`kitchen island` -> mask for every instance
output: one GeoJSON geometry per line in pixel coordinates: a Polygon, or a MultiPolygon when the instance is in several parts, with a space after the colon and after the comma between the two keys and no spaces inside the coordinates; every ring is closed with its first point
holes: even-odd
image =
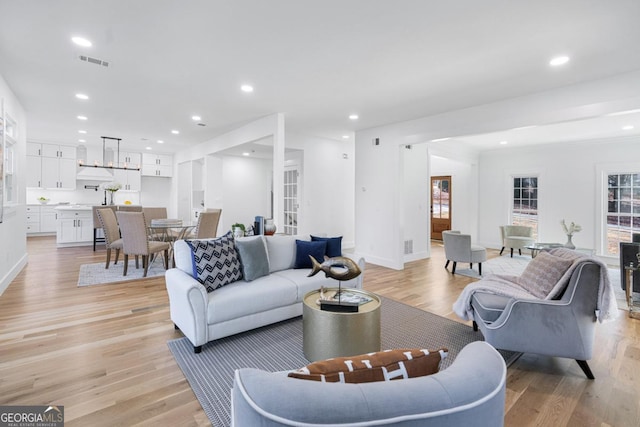
{"type": "Polygon", "coordinates": [[[84,205],[58,205],[55,209],[57,212],[56,242],[58,247],[87,246],[91,245],[93,240],[93,228],[92,207],[84,205]]]}

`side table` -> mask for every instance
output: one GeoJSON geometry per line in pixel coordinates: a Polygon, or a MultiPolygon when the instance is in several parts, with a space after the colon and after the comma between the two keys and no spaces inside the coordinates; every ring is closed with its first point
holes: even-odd
{"type": "Polygon", "coordinates": [[[625,288],[625,295],[629,310],[627,315],[632,318],[640,319],[640,312],[634,311],[633,298],[633,276],[635,272],[640,271],[640,266],[638,265],[634,266],[632,262],[629,265],[624,267],[627,276],[627,280],[625,288]]]}
{"type": "MultiPolygon", "coordinates": [[[[357,289],[348,289],[349,292],[361,294],[372,300],[359,306],[359,312],[334,312],[321,310],[318,302],[320,295],[319,289],[306,294],[303,301],[303,351],[306,358],[311,362],[336,357],[351,356],[379,351],[381,346],[380,327],[380,313],[381,301],[379,297],[373,293],[357,289]]],[[[326,293],[336,292],[338,288],[325,289],[326,293]]]]}

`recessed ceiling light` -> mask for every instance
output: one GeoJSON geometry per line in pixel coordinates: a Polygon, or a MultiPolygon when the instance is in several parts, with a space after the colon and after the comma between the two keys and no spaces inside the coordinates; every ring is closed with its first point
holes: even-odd
{"type": "Polygon", "coordinates": [[[563,65],[569,62],[570,58],[567,56],[559,56],[550,60],[549,65],[554,66],[558,66],[563,65]]]}
{"type": "Polygon", "coordinates": [[[84,139],[79,139],[78,142],[79,142],[83,143],[87,141],[84,139]]]}
{"type": "Polygon", "coordinates": [[[632,125],[625,125],[627,126],[623,126],[622,129],[625,130],[630,130],[634,129],[634,126],[632,125]]]}
{"type": "Polygon", "coordinates": [[[242,86],[241,84],[241,90],[246,93],[250,93],[254,91],[254,90],[253,86],[247,84],[243,84],[242,86]]]}
{"type": "Polygon", "coordinates": [[[152,150],[152,147],[148,146],[144,148],[146,148],[146,150],[152,150]]]}
{"type": "Polygon", "coordinates": [[[88,132],[85,130],[78,130],[78,133],[82,134],[86,134],[88,132]]]}
{"type": "Polygon", "coordinates": [[[444,137],[446,138],[440,138],[431,140],[431,142],[438,142],[445,141],[451,139],[448,137],[444,137]]]}
{"type": "Polygon", "coordinates": [[[77,119],[81,120],[85,120],[89,119],[85,116],[79,115],[78,114],[77,119]]]}
{"type": "Polygon", "coordinates": [[[181,133],[177,130],[171,130],[171,133],[174,134],[178,134],[181,133]]]}
{"type": "Polygon", "coordinates": [[[202,119],[200,118],[202,117],[195,115],[190,118],[194,121],[199,121],[202,119]]]}
{"type": "Polygon", "coordinates": [[[78,93],[74,96],[77,98],[83,100],[88,100],[89,98],[89,96],[85,94],[79,93],[78,93]]]}
{"type": "Polygon", "coordinates": [[[502,141],[500,141],[500,145],[507,145],[508,143],[508,141],[504,140],[502,141]]]}
{"type": "Polygon", "coordinates": [[[251,154],[248,152],[243,152],[242,155],[244,156],[248,156],[251,154]]]}
{"type": "Polygon", "coordinates": [[[358,120],[359,118],[360,117],[356,114],[351,114],[350,116],[349,114],[349,119],[352,120],[358,120]]]}
{"type": "Polygon", "coordinates": [[[163,144],[165,142],[162,140],[157,140],[158,145],[159,144],[163,144]]]}
{"type": "Polygon", "coordinates": [[[343,135],[342,138],[345,139],[349,139],[350,138],[349,135],[343,135]]]}
{"type": "Polygon", "coordinates": [[[72,37],[71,39],[74,44],[84,47],[90,47],[92,46],[92,42],[82,37],[72,37]]]}

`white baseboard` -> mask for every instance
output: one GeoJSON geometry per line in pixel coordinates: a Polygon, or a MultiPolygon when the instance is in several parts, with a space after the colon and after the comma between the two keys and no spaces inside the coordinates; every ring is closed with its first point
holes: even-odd
{"type": "Polygon", "coordinates": [[[25,253],[23,257],[19,261],[19,262],[14,265],[0,281],[0,296],[7,289],[10,284],[20,272],[26,265],[28,260],[28,255],[25,253]]]}
{"type": "Polygon", "coordinates": [[[430,252],[428,251],[423,251],[415,253],[404,255],[404,263],[430,258],[430,252]]]}

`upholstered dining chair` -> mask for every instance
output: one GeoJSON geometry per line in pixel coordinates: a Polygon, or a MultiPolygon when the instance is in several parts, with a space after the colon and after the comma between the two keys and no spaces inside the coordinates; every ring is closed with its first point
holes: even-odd
{"type": "Polygon", "coordinates": [[[112,210],[115,214],[116,206],[114,205],[102,205],[98,206],[92,206],[93,222],[93,250],[95,253],[96,247],[96,243],[101,242],[107,241],[102,237],[98,237],[98,230],[102,230],[102,225],[97,215],[97,210],[106,208],[112,210]]]}
{"type": "Polygon", "coordinates": [[[154,232],[150,231],[151,221],[155,219],[167,219],[167,207],[143,207],[142,211],[144,214],[146,225],[149,235],[150,239],[155,240],[159,240],[163,241],[166,240],[167,236],[163,234],[158,232],[154,232]]]}
{"type": "Polygon", "coordinates": [[[106,248],[106,260],[105,269],[109,268],[111,257],[111,252],[113,248],[115,251],[115,258],[114,265],[118,263],[119,254],[123,247],[123,242],[120,236],[120,232],[116,216],[115,211],[108,207],[95,210],[99,223],[104,232],[106,248]]]}
{"type": "Polygon", "coordinates": [[[513,250],[518,249],[520,255],[522,255],[522,248],[535,244],[535,240],[533,236],[533,228],[528,226],[510,225],[500,226],[501,235],[503,244],[500,254],[501,256],[506,246],[510,249],[510,254],[513,258],[513,250]]]}
{"type": "Polygon", "coordinates": [[[487,257],[485,248],[471,244],[471,236],[467,234],[462,234],[458,231],[450,230],[442,232],[444,246],[446,258],[445,268],[447,268],[450,262],[453,261],[452,274],[455,274],[457,262],[466,262],[470,263],[470,268],[473,268],[473,263],[478,263],[478,271],[481,276],[482,272],[482,262],[486,261],[487,257]]]}
{"type": "Polygon", "coordinates": [[[128,256],[131,255],[135,256],[136,262],[136,268],[138,268],[138,257],[142,256],[144,272],[143,277],[147,277],[148,268],[151,255],[161,252],[164,252],[163,262],[166,270],[168,267],[168,258],[170,247],[170,242],[150,241],[147,234],[147,228],[145,220],[145,216],[143,212],[117,212],[117,217],[122,237],[124,258],[124,270],[123,275],[126,276],[128,267],[128,256]]]}
{"type": "Polygon", "coordinates": [[[193,238],[198,239],[215,238],[217,235],[217,231],[222,209],[207,209],[198,215],[198,221],[194,231],[184,238],[193,238]]]}

